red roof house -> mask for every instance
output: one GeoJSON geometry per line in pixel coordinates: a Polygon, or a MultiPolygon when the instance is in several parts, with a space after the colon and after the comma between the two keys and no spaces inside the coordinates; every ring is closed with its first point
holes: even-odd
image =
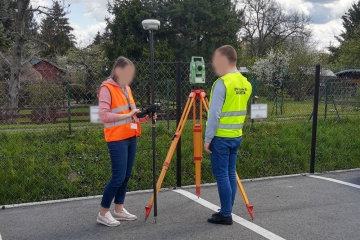
{"type": "Polygon", "coordinates": [[[31,62],[31,64],[36,71],[38,72],[42,75],[42,79],[46,81],[59,81],[63,78],[62,77],[66,72],[66,71],[58,66],[47,60],[43,59],[33,59],[31,62]]]}

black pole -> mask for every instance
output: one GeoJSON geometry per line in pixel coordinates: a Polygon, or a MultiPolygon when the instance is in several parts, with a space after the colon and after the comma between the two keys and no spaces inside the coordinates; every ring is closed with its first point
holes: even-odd
{"type": "Polygon", "coordinates": [[[68,102],[67,100],[68,104],[68,123],[69,133],[69,137],[71,134],[71,106],[70,97],[69,82],[69,77],[67,80],[67,98],[68,102]]]}
{"type": "MultiPolygon", "coordinates": [[[[155,137],[156,139],[155,132],[155,121],[156,120],[152,119],[152,137],[153,157],[153,177],[154,205],[154,215],[155,221],[156,223],[157,211],[157,198],[156,179],[156,144],[155,137]]],[[[153,30],[149,30],[150,40],[150,55],[151,85],[151,103],[154,104],[154,58],[153,39],[153,30]]]]}
{"type": "Polygon", "coordinates": [[[311,148],[311,156],[310,169],[310,173],[314,173],[315,168],[315,164],[316,144],[316,138],[317,128],[318,108],[319,93],[320,79],[320,65],[316,65],[315,80],[314,98],[313,115],[312,137],[311,148]]]}
{"type": "MultiPolygon", "coordinates": [[[[176,64],[176,124],[177,126],[180,124],[181,114],[181,64],[182,63],[178,62],[176,64]]],[[[181,138],[180,136],[177,146],[177,187],[181,187],[181,161],[181,138]]]]}

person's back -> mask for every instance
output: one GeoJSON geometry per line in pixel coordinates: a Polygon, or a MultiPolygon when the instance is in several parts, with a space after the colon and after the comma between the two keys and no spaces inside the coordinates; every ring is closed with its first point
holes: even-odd
{"type": "MultiPolygon", "coordinates": [[[[239,71],[233,71],[235,72],[230,72],[218,79],[214,84],[215,85],[218,81],[222,81],[226,89],[225,100],[222,107],[222,113],[220,117],[219,124],[215,136],[232,138],[242,136],[242,129],[243,123],[245,119],[247,102],[250,98],[252,86],[251,85],[244,76],[243,77],[239,71]],[[227,124],[231,124],[231,126],[227,126],[227,124]]],[[[211,105],[212,95],[210,95],[210,103],[211,105]]]]}
{"type": "Polygon", "coordinates": [[[212,223],[223,224],[232,224],[232,219],[231,214],[237,188],[236,167],[237,151],[241,144],[242,136],[242,128],[245,120],[247,101],[249,100],[252,90],[251,84],[236,70],[236,61],[237,57],[236,52],[231,46],[227,45],[216,50],[213,57],[213,67],[219,78],[213,85],[210,97],[210,103],[205,138],[204,150],[210,154],[213,173],[217,182],[221,205],[221,210],[213,215],[208,221],[212,223]]]}

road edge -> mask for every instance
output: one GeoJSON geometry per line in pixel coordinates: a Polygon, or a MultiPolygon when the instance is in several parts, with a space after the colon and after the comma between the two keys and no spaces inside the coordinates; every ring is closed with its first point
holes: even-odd
{"type": "MultiPolygon", "coordinates": [[[[35,206],[44,205],[48,204],[61,203],[84,200],[97,199],[102,197],[102,195],[96,195],[94,196],[80,197],[63,199],[35,202],[15,204],[1,205],[2,210],[21,207],[35,206]]],[[[245,179],[241,180],[243,182],[262,181],[266,180],[286,178],[304,176],[311,175],[308,173],[301,173],[297,174],[294,174],[275,176],[256,178],[249,179],[245,179]]],[[[360,170],[360,168],[353,169],[339,170],[332,171],[328,171],[314,174],[318,175],[329,173],[345,172],[358,171],[360,170]]],[[[195,185],[186,185],[188,186],[183,186],[179,188],[175,187],[167,188],[162,188],[158,191],[171,191],[175,189],[184,189],[195,188],[195,185]]],[[[147,193],[151,193],[154,191],[151,189],[147,189],[145,190],[140,190],[128,192],[125,194],[129,195],[147,193]]],[[[208,183],[204,184],[201,184],[201,187],[205,187],[216,186],[216,183],[208,183]]]]}

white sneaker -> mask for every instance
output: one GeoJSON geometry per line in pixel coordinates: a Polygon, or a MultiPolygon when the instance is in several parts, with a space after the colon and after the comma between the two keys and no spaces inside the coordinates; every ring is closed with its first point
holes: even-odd
{"type": "Polygon", "coordinates": [[[113,214],[115,219],[118,220],[133,221],[137,219],[137,216],[129,213],[124,207],[122,211],[118,213],[114,210],[114,213],[113,214]]]}
{"type": "Polygon", "coordinates": [[[120,224],[120,222],[115,219],[114,218],[109,211],[104,215],[106,216],[102,216],[101,217],[100,212],[97,217],[97,222],[105,225],[111,227],[119,226],[120,224]]]}

